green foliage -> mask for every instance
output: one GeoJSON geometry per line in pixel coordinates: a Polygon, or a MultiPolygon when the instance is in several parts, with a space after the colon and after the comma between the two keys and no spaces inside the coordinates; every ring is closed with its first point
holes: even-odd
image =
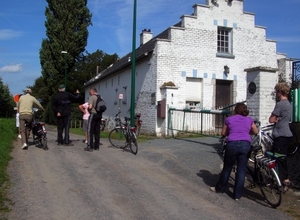
{"type": "Polygon", "coordinates": [[[32,90],[33,97],[34,95],[36,99],[39,100],[42,106],[45,107],[49,101],[49,97],[47,91],[48,90],[44,80],[43,77],[44,76],[41,76],[35,80],[34,85],[35,86],[30,87],[32,90]]]}
{"type": "Polygon", "coordinates": [[[118,55],[116,54],[111,55],[107,54],[100,50],[97,50],[97,51],[91,54],[87,52],[85,54],[80,61],[76,63],[76,73],[75,71],[73,75],[74,77],[74,81],[75,81],[82,78],[85,80],[82,84],[92,78],[96,76],[97,72],[99,73],[113,63],[119,59],[118,55]]]}
{"type": "MultiPolygon", "coordinates": [[[[78,135],[82,135],[84,138],[85,134],[82,130],[82,128],[70,128],[70,133],[72,133],[78,135]]],[[[105,131],[101,131],[100,134],[100,138],[108,138],[109,132],[105,131]]]]}
{"type": "MultiPolygon", "coordinates": [[[[42,46],[40,52],[40,63],[41,61],[43,79],[48,89],[48,95],[51,96],[56,92],[59,84],[64,83],[64,77],[67,76],[67,82],[72,81],[70,72],[74,69],[75,63],[80,60],[87,44],[88,32],[88,26],[92,25],[91,20],[92,15],[87,7],[87,0],[70,0],[66,1],[56,0],[47,0],[48,4],[45,11],[46,19],[45,25],[47,38],[42,40],[42,46]],[[67,51],[67,53],[62,53],[62,51],[67,51]]],[[[67,84],[67,91],[72,91],[76,89],[67,84]]]]}
{"type": "Polygon", "coordinates": [[[11,118],[7,119],[0,118],[0,132],[1,136],[0,141],[0,211],[2,212],[4,211],[8,211],[8,206],[7,208],[6,203],[11,201],[7,198],[7,194],[6,192],[7,188],[9,185],[9,177],[6,171],[7,169],[8,163],[11,158],[10,154],[13,148],[13,140],[15,140],[17,135],[17,130],[15,124],[15,119],[11,118]]]}
{"type": "Polygon", "coordinates": [[[14,114],[14,108],[15,104],[13,100],[13,98],[10,94],[8,85],[4,85],[2,81],[2,79],[0,76],[0,117],[12,117],[14,114]]]}
{"type": "MultiPolygon", "coordinates": [[[[51,107],[52,98],[57,92],[58,84],[65,84],[66,78],[66,91],[73,93],[78,89],[81,90],[81,96],[84,97],[84,83],[96,75],[96,71],[100,72],[116,61],[118,58],[117,54],[109,55],[99,50],[91,54],[85,51],[88,35],[88,27],[92,25],[91,20],[92,16],[87,6],[87,0],[71,0],[67,1],[55,0],[47,0],[48,4],[45,11],[46,21],[45,20],[46,34],[46,38],[42,40],[40,52],[40,61],[42,69],[42,76],[36,79],[32,88],[33,94],[41,103],[46,110],[44,113],[45,122],[52,124],[56,122],[51,107]],[[68,53],[61,53],[65,51],[68,53]]],[[[71,118],[79,118],[77,111],[73,111],[71,118]]],[[[82,99],[80,103],[86,101],[82,99]]],[[[78,104],[74,108],[78,109],[78,104]]]]}

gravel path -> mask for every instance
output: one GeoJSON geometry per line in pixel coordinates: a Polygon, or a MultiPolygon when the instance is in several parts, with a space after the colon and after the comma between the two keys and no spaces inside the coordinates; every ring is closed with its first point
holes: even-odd
{"type": "Polygon", "coordinates": [[[43,220],[62,219],[123,219],[215,219],[294,219],[283,213],[269,207],[263,200],[259,191],[246,189],[244,197],[237,202],[232,199],[232,182],[227,193],[221,194],[216,194],[209,191],[209,187],[214,185],[218,178],[222,161],[215,150],[219,145],[216,138],[203,138],[187,140],[171,139],[156,139],[139,144],[139,151],[137,155],[119,149],[111,148],[107,139],[101,139],[101,146],[100,151],[88,152],[83,151],[84,145],[80,136],[70,135],[75,146],[57,146],[55,142],[56,131],[48,129],[48,144],[50,149],[46,151],[32,145],[25,151],[16,146],[12,153],[13,159],[10,164],[9,171],[12,180],[11,199],[15,202],[11,212],[5,215],[8,219],[19,219],[43,220]]]}

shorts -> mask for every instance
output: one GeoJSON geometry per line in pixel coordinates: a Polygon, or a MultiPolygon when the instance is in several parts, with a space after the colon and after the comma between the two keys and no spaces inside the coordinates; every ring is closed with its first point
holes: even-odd
{"type": "Polygon", "coordinates": [[[88,120],[83,120],[82,130],[85,132],[88,132],[88,120]]]}
{"type": "Polygon", "coordinates": [[[20,127],[19,120],[19,113],[16,113],[16,127],[20,127]]]}

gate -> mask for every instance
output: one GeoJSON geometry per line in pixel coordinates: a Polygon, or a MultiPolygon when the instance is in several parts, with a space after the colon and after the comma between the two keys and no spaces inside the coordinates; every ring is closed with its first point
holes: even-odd
{"type": "Polygon", "coordinates": [[[293,62],[292,75],[292,89],[299,88],[300,88],[300,61],[295,61],[293,62]]]}
{"type": "MultiPolygon", "coordinates": [[[[217,126],[216,120],[220,120],[224,126],[224,124],[226,117],[232,114],[232,107],[236,105],[236,103],[231,105],[226,106],[221,109],[217,110],[203,110],[205,109],[199,110],[168,108],[168,136],[175,136],[177,132],[194,133],[204,135],[220,135],[223,126],[222,126],[217,126]]],[[[241,102],[245,103],[246,101],[241,102]]]]}

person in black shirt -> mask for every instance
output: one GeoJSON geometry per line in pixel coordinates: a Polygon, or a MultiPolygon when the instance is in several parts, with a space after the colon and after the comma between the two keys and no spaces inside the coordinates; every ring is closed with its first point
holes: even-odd
{"type": "Polygon", "coordinates": [[[79,100],[79,92],[80,91],[76,90],[76,95],[73,95],[69,93],[65,92],[65,85],[61,84],[60,86],[59,84],[59,93],[55,95],[52,101],[52,110],[53,110],[57,120],[57,139],[58,145],[72,146],[74,145],[70,142],[69,135],[70,118],[71,112],[71,102],[79,100]],[[65,132],[64,139],[63,137],[63,129],[65,132]]]}

